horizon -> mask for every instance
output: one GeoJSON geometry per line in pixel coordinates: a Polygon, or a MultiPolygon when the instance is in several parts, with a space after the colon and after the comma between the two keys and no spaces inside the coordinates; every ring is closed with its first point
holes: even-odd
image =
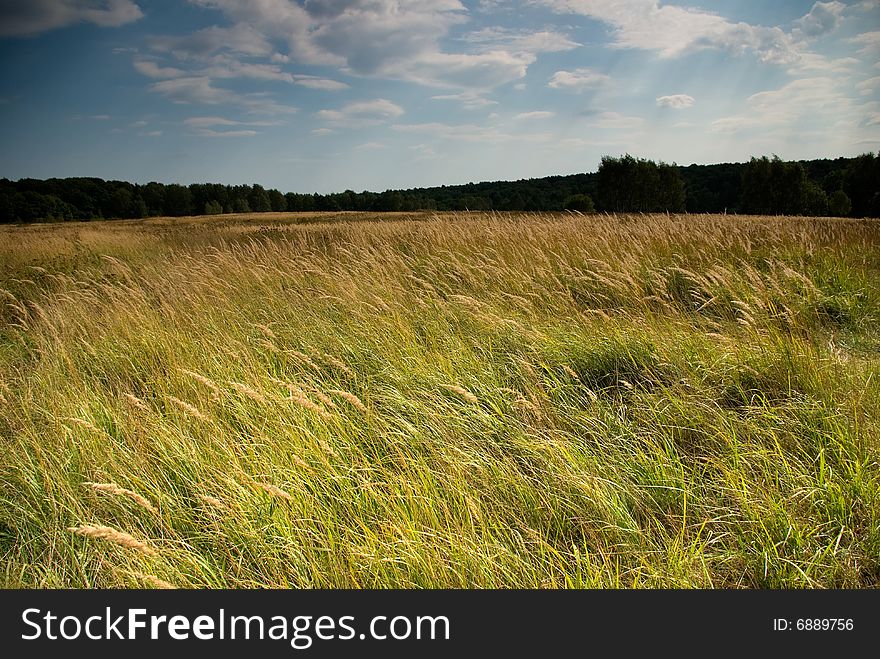
{"type": "MultiPolygon", "coordinates": [[[[120,179],[103,179],[99,177],[81,175],[62,177],[51,177],[47,179],[38,179],[31,177],[12,179],[0,176],[0,179],[17,183],[24,180],[36,180],[40,181],[74,179],[96,179],[108,182],[120,182],[142,187],[152,183],[164,185],[181,185],[185,187],[196,185],[250,186],[258,185],[268,190],[276,190],[284,194],[288,193],[326,196],[348,192],[363,193],[379,193],[389,191],[405,191],[422,189],[431,190],[445,187],[452,188],[473,185],[505,183],[517,183],[522,181],[539,180],[550,178],[564,178],[583,175],[594,176],[598,174],[597,170],[561,173],[555,173],[516,179],[492,179],[474,180],[457,183],[440,183],[403,188],[367,189],[354,189],[350,188],[326,191],[326,192],[296,190],[286,190],[263,185],[260,181],[241,181],[229,183],[209,180],[177,181],[166,181],[152,180],[143,182],[120,179]]],[[[728,165],[746,165],[749,161],[731,161],[707,163],[666,163],[661,160],[645,159],[660,164],[668,164],[678,168],[699,167],[708,167],[728,165]]],[[[821,161],[852,160],[863,155],[873,155],[872,151],[852,156],[840,156],[790,161],[804,163],[821,161]]],[[[778,154],[755,154],[755,158],[774,158],[778,154]]],[[[642,158],[633,154],[620,154],[616,156],[604,154],[613,158],[631,155],[642,160],[642,158]]],[[[876,157],[880,157],[879,151],[876,157]]]]}
{"type": "Polygon", "coordinates": [[[747,162],[751,156],[778,155],[784,160],[836,159],[879,150],[880,138],[880,1],[818,2],[795,0],[775,3],[706,1],[661,3],[651,0],[544,0],[498,1],[344,0],[270,1],[194,0],[172,7],[149,0],[0,3],[0,135],[6,147],[0,157],[0,177],[11,179],[89,177],[132,182],[258,184],[298,193],[425,188],[595,173],[601,156],[624,154],[686,166],[747,162]]]}

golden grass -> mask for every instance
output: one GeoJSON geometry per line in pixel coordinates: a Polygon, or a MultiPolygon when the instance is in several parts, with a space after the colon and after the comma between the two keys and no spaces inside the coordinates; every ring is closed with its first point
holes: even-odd
{"type": "Polygon", "coordinates": [[[4,562],[0,586],[39,587],[876,587],[880,582],[880,232],[877,221],[822,218],[461,213],[400,215],[338,214],[165,219],[0,228],[0,549],[4,562]]]}
{"type": "Polygon", "coordinates": [[[157,552],[147,544],[135,538],[129,534],[107,526],[82,524],[78,526],[69,528],[68,531],[80,536],[92,539],[102,539],[128,549],[133,549],[142,553],[148,556],[154,556],[157,552]]]}

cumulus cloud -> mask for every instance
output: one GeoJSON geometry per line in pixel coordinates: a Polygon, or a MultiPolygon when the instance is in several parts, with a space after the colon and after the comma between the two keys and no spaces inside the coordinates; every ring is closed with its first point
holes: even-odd
{"type": "Polygon", "coordinates": [[[213,86],[210,78],[206,76],[193,76],[158,81],[151,85],[151,90],[167,97],[175,103],[188,104],[195,103],[211,105],[220,105],[237,106],[254,113],[269,114],[279,114],[296,112],[296,108],[279,104],[268,95],[263,93],[240,94],[227,89],[213,86]]]}
{"type": "Polygon", "coordinates": [[[516,53],[528,53],[533,54],[545,52],[562,52],[572,50],[583,45],[569,39],[567,35],[557,31],[548,29],[534,31],[496,27],[490,27],[467,33],[460,39],[475,48],[477,52],[482,52],[500,49],[516,53]]]}
{"type": "Polygon", "coordinates": [[[203,75],[212,78],[247,78],[268,81],[294,82],[294,77],[289,73],[283,70],[279,65],[262,63],[243,62],[233,57],[225,55],[217,55],[210,59],[205,67],[198,70],[196,75],[203,75]]]}
{"type": "Polygon", "coordinates": [[[267,38],[259,31],[246,24],[237,24],[230,27],[211,26],[185,35],[163,36],[154,36],[149,39],[150,48],[158,52],[169,53],[182,60],[204,58],[221,51],[227,51],[253,57],[271,56],[274,50],[267,38]]]}
{"type": "Polygon", "coordinates": [[[733,133],[748,129],[776,129],[792,126],[799,121],[812,120],[845,119],[852,116],[857,110],[852,99],[841,88],[840,81],[830,77],[812,77],[792,81],[778,89],[760,92],[749,96],[746,100],[747,113],[720,118],[711,124],[711,128],[714,132],[733,133]]]}
{"type": "Polygon", "coordinates": [[[257,136],[258,132],[250,129],[222,131],[220,131],[209,129],[202,129],[197,132],[197,135],[201,137],[220,138],[236,138],[257,136]]]}
{"type": "Polygon", "coordinates": [[[182,124],[188,129],[189,134],[202,137],[250,137],[259,134],[253,127],[280,125],[280,121],[240,121],[218,116],[198,116],[185,119],[182,124]]]}
{"type": "Polygon", "coordinates": [[[432,100],[451,101],[459,102],[464,109],[471,110],[477,110],[497,104],[497,101],[485,98],[477,92],[471,91],[467,91],[456,94],[436,95],[431,97],[432,100]]]}
{"type": "Polygon", "coordinates": [[[317,112],[316,116],[325,121],[345,127],[356,127],[380,124],[399,117],[404,114],[403,108],[386,99],[375,99],[367,101],[353,102],[337,110],[326,109],[317,112]]]}
{"type": "Polygon", "coordinates": [[[808,37],[819,37],[834,30],[839,24],[846,6],[841,2],[835,0],[830,2],[816,2],[811,9],[810,12],[795,22],[796,29],[799,33],[808,37]]]}
{"type": "Polygon", "coordinates": [[[471,124],[453,125],[436,122],[428,122],[417,124],[401,124],[392,126],[393,130],[404,133],[425,134],[437,138],[469,142],[507,143],[511,142],[534,143],[548,142],[553,140],[553,135],[549,133],[509,133],[500,131],[496,128],[471,124]]]}
{"type": "Polygon", "coordinates": [[[800,59],[789,68],[788,73],[795,76],[800,77],[805,74],[816,75],[817,73],[826,74],[849,75],[855,67],[862,63],[859,59],[851,57],[831,58],[813,53],[802,53],[800,59]]]}
{"type": "Polygon", "coordinates": [[[865,57],[875,58],[880,58],[880,31],[872,31],[863,33],[849,39],[848,42],[862,46],[858,52],[865,57]]]}
{"type": "Polygon", "coordinates": [[[183,70],[173,67],[164,67],[151,60],[136,59],[134,62],[134,68],[142,74],[148,77],[157,79],[181,77],[187,75],[183,70]]]}
{"type": "Polygon", "coordinates": [[[695,101],[694,97],[684,94],[675,94],[673,95],[660,96],[656,100],[657,105],[661,107],[667,107],[677,109],[692,107],[695,101]]]}
{"type": "Polygon", "coordinates": [[[556,113],[551,111],[533,111],[529,112],[526,112],[515,115],[514,119],[521,120],[534,120],[547,119],[556,116],[556,113]]]}
{"type": "Polygon", "coordinates": [[[303,64],[336,66],[353,75],[378,76],[411,81],[431,86],[469,88],[490,88],[522,78],[538,52],[570,48],[576,45],[548,33],[487,33],[475,39],[475,52],[446,52],[441,45],[452,28],[464,24],[469,19],[464,5],[457,0],[309,0],[302,4],[288,0],[190,0],[195,4],[221,11],[232,22],[246,25],[271,39],[285,41],[293,60],[303,64]]]}
{"type": "Polygon", "coordinates": [[[136,3],[131,0],[26,0],[0,0],[0,37],[30,36],[80,23],[89,23],[103,27],[117,27],[140,19],[144,15],[136,3]]]}
{"type": "Polygon", "coordinates": [[[874,94],[880,90],[880,77],[873,77],[856,84],[856,89],[863,95],[870,95],[874,94]]]}
{"type": "Polygon", "coordinates": [[[609,76],[599,73],[587,68],[579,68],[572,71],[567,71],[563,70],[555,72],[548,82],[548,87],[556,89],[564,89],[579,92],[591,87],[595,87],[606,83],[610,80],[609,76]]]}
{"type": "Polygon", "coordinates": [[[348,84],[338,81],[330,79],[307,75],[293,75],[293,83],[312,89],[327,91],[339,91],[349,88],[348,84]]]}
{"type": "Polygon", "coordinates": [[[798,52],[791,35],[776,27],[767,27],[740,22],[735,23],[716,14],[697,9],[669,4],[660,4],[659,0],[531,0],[532,4],[543,5],[560,14],[583,15],[610,25],[613,30],[612,46],[657,51],[661,57],[676,57],[695,50],[716,48],[735,53],[754,52],[762,61],[791,62],[797,60],[798,52]]]}

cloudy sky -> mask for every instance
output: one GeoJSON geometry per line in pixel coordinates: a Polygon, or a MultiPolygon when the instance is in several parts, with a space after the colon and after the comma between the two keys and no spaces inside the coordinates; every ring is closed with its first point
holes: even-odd
{"type": "Polygon", "coordinates": [[[626,153],[683,164],[739,161],[773,152],[787,159],[846,156],[880,149],[880,0],[831,1],[761,0],[205,0],[0,0],[0,176],[11,178],[85,175],[134,181],[257,183],[287,191],[376,190],[595,171],[601,155],[626,153]]]}

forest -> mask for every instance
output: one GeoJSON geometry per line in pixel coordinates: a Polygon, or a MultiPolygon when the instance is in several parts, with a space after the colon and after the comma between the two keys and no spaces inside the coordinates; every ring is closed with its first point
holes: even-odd
{"type": "Polygon", "coordinates": [[[772,215],[849,216],[855,217],[880,216],[880,154],[867,153],[857,157],[786,162],[777,157],[753,157],[749,162],[681,166],[627,156],[602,158],[597,172],[508,181],[499,181],[379,192],[349,190],[330,194],[283,192],[254,185],[133,183],[89,177],[8,180],[0,178],[0,223],[139,218],[154,216],[183,216],[207,214],[300,211],[410,211],[427,210],[566,211],[733,213],[772,215]]]}

